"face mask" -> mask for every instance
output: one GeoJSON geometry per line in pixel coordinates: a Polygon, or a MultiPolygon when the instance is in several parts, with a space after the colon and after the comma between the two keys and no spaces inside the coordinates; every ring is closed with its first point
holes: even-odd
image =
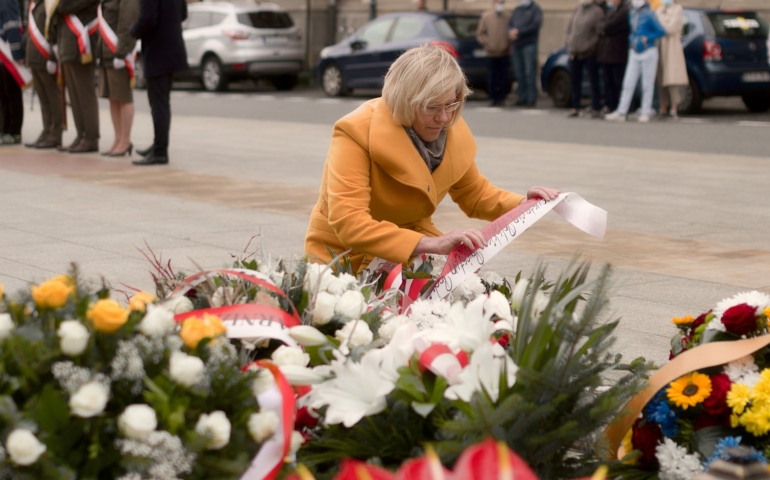
{"type": "Polygon", "coordinates": [[[502,13],[504,10],[504,4],[500,3],[496,3],[495,6],[495,11],[498,13],[502,13]]]}
{"type": "Polygon", "coordinates": [[[638,9],[640,9],[645,4],[645,0],[633,0],[632,3],[633,8],[638,9]]]}
{"type": "Polygon", "coordinates": [[[615,4],[613,1],[610,1],[606,2],[606,7],[610,9],[614,9],[616,5],[615,4]]]}
{"type": "Polygon", "coordinates": [[[666,6],[669,6],[673,4],[673,0],[662,0],[662,4],[666,6]]]}
{"type": "Polygon", "coordinates": [[[520,3],[521,6],[527,6],[531,4],[532,2],[532,0],[521,0],[520,3]]]}

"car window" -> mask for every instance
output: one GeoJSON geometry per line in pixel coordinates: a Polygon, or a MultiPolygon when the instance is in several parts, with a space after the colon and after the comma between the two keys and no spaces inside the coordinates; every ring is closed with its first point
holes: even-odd
{"type": "Polygon", "coordinates": [[[183,26],[184,29],[192,29],[206,27],[211,25],[211,12],[204,12],[192,11],[188,13],[188,17],[183,26]]]}
{"type": "Polygon", "coordinates": [[[454,16],[437,19],[435,25],[440,34],[444,37],[448,38],[471,39],[475,38],[480,16],[468,15],[464,16],[454,16]]]}
{"type": "Polygon", "coordinates": [[[211,25],[217,25],[223,22],[227,15],[222,13],[212,13],[211,16],[211,25]]]}
{"type": "Polygon", "coordinates": [[[275,29],[285,29],[293,27],[294,23],[288,13],[284,12],[270,11],[258,11],[256,12],[241,13],[237,15],[237,19],[240,24],[256,28],[275,29]]]}
{"type": "Polygon", "coordinates": [[[707,16],[717,38],[744,39],[765,39],[768,35],[768,24],[754,12],[743,12],[739,13],[727,12],[708,13],[707,16]]]}
{"type": "Polygon", "coordinates": [[[375,21],[369,25],[365,27],[363,31],[357,36],[357,40],[362,40],[369,46],[379,45],[384,43],[394,20],[392,17],[387,19],[375,21]]]}
{"type": "Polygon", "coordinates": [[[407,16],[398,18],[391,36],[391,41],[401,41],[416,38],[422,30],[425,20],[422,18],[414,16],[407,16]]]}

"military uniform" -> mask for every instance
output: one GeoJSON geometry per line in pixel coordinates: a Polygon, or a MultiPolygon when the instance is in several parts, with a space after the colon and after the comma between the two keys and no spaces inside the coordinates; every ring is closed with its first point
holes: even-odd
{"type": "Polygon", "coordinates": [[[96,51],[97,56],[100,60],[99,89],[100,96],[121,102],[133,103],[132,89],[134,76],[133,53],[137,40],[130,35],[130,27],[139,18],[139,0],[106,0],[101,4],[103,24],[99,25],[100,33],[99,40],[96,51]],[[125,63],[121,68],[115,68],[115,58],[125,63]],[[105,23],[108,30],[103,32],[105,23]]]}
{"type": "MultiPolygon", "coordinates": [[[[32,2],[28,23],[29,35],[27,40],[25,57],[27,65],[32,71],[35,91],[39,99],[44,129],[36,141],[25,146],[37,148],[54,148],[61,145],[62,139],[62,107],[60,89],[56,79],[55,66],[53,74],[49,72],[49,62],[55,65],[56,60],[52,50],[52,45],[46,41],[43,35],[46,21],[45,5],[43,0],[32,2]]],[[[49,36],[55,39],[55,34],[49,36]]]]}

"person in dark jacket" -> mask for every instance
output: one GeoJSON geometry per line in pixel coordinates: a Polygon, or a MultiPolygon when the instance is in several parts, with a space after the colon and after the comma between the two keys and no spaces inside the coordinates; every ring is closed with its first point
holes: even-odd
{"type": "MultiPolygon", "coordinates": [[[[21,131],[23,120],[23,104],[21,88],[12,74],[11,69],[0,61],[0,107],[2,111],[2,134],[0,138],[0,145],[13,145],[21,143],[21,131]]],[[[23,65],[23,52],[21,42],[21,16],[18,0],[0,0],[0,38],[9,48],[13,61],[19,65],[23,65]]]]}
{"type": "Polygon", "coordinates": [[[539,32],[542,26],[542,8],[533,0],[522,0],[514,10],[508,24],[508,32],[512,47],[511,56],[514,75],[518,84],[517,90],[518,98],[516,105],[521,106],[535,106],[537,98],[537,77],[539,32]]]}
{"type": "Polygon", "coordinates": [[[572,79],[572,109],[568,117],[578,117],[580,112],[582,95],[582,81],[584,69],[588,70],[591,87],[591,99],[592,117],[599,118],[601,90],[599,80],[598,66],[596,62],[597,48],[599,37],[599,29],[604,17],[604,9],[592,0],[580,0],[579,5],[574,12],[568,26],[567,35],[567,44],[570,61],[570,68],[572,79]]]}
{"type": "MultiPolygon", "coordinates": [[[[29,148],[48,149],[56,148],[62,145],[62,108],[60,88],[57,84],[57,64],[52,45],[45,39],[44,32],[46,21],[45,1],[39,0],[30,4],[30,14],[28,20],[28,38],[25,57],[27,66],[31,69],[34,83],[34,88],[39,100],[43,126],[43,130],[36,141],[24,145],[29,148]]],[[[56,38],[55,33],[49,29],[49,37],[56,38]]]]}
{"type": "Polygon", "coordinates": [[[612,5],[608,2],[606,8],[606,15],[600,27],[600,35],[597,50],[597,63],[602,67],[604,82],[604,98],[605,106],[610,113],[618,108],[624,73],[628,58],[628,39],[630,32],[630,27],[628,18],[630,7],[629,0],[619,0],[618,5],[612,5]]]}
{"type": "Polygon", "coordinates": [[[182,23],[187,17],[187,6],[185,0],[140,0],[140,17],[131,27],[130,32],[133,37],[141,40],[144,65],[144,75],[146,79],[148,96],[151,108],[155,136],[153,145],[145,150],[136,152],[146,156],[141,160],[131,162],[136,165],[168,164],[168,147],[171,116],[170,103],[170,94],[173,73],[189,69],[182,34],[182,23]]]}

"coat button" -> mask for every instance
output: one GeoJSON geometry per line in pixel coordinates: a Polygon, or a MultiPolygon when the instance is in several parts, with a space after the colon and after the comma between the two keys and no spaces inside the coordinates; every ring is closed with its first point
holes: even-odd
{"type": "Polygon", "coordinates": [[[431,189],[430,185],[427,186],[427,191],[430,191],[431,189]]]}

